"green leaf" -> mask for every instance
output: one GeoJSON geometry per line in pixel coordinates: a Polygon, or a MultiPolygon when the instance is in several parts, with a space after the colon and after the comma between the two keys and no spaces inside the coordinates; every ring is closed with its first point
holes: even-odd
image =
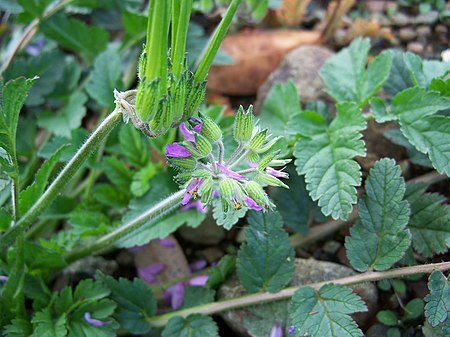
{"type": "Polygon", "coordinates": [[[32,1],[26,0],[18,0],[18,3],[22,6],[24,10],[28,12],[37,18],[41,16],[51,1],[52,0],[36,0],[32,1]]]}
{"type": "Polygon", "coordinates": [[[67,138],[71,138],[71,132],[72,130],[80,127],[82,120],[86,114],[86,109],[85,104],[87,100],[87,96],[81,91],[75,91],[69,98],[68,102],[60,110],[58,114],[51,112],[43,112],[38,117],[37,124],[42,127],[45,128],[58,136],[62,136],[67,138]]]}
{"type": "Polygon", "coordinates": [[[399,92],[408,88],[414,86],[414,85],[410,77],[409,70],[404,61],[404,53],[398,50],[393,50],[393,59],[389,77],[384,86],[384,88],[388,94],[392,97],[399,92]]]}
{"type": "Polygon", "coordinates": [[[305,176],[305,182],[313,201],[319,200],[318,205],[326,216],[330,215],[334,218],[346,219],[352,210],[352,206],[357,200],[355,187],[361,184],[361,175],[360,166],[353,158],[357,156],[365,156],[366,152],[360,131],[366,128],[366,123],[359,108],[355,104],[347,103],[337,104],[337,117],[328,127],[322,116],[314,112],[305,112],[300,114],[303,120],[302,127],[299,131],[301,137],[294,146],[295,163],[298,173],[305,176]]]}
{"type": "Polygon", "coordinates": [[[402,132],[411,144],[419,151],[428,155],[433,165],[438,172],[450,175],[450,149],[446,140],[450,134],[450,117],[444,116],[432,116],[439,111],[450,108],[450,101],[441,96],[438,92],[428,91],[419,87],[414,87],[403,91],[398,94],[392,99],[391,112],[398,120],[402,132]]]}
{"type": "Polygon", "coordinates": [[[254,293],[260,291],[278,292],[289,283],[292,278],[294,270],[294,249],[290,246],[288,235],[282,228],[283,223],[280,214],[276,212],[265,213],[252,211],[247,218],[249,225],[245,232],[246,242],[241,246],[238,255],[237,266],[237,274],[241,283],[249,293],[254,293]]]}
{"type": "Polygon", "coordinates": [[[19,337],[30,336],[32,333],[32,327],[29,321],[25,319],[19,319],[21,318],[17,319],[13,319],[10,324],[6,325],[4,328],[5,337],[19,337]]]}
{"type": "Polygon", "coordinates": [[[130,188],[133,195],[139,197],[143,195],[150,189],[151,185],[151,181],[157,173],[161,171],[162,167],[161,163],[155,164],[149,161],[146,166],[142,167],[139,171],[134,174],[130,188]]]}
{"type": "Polygon", "coordinates": [[[129,193],[133,174],[127,167],[124,162],[114,157],[105,157],[102,163],[102,167],[108,179],[116,186],[120,189],[122,193],[129,193]]]}
{"type": "Polygon", "coordinates": [[[5,166],[10,168],[17,173],[18,168],[16,166],[16,150],[15,146],[16,142],[16,135],[19,115],[28,93],[36,78],[30,79],[26,79],[22,77],[8,82],[4,86],[3,83],[0,93],[0,148],[3,148],[9,156],[9,159],[1,162],[2,170],[6,170],[5,166]]]}
{"type": "Polygon", "coordinates": [[[59,269],[65,266],[66,262],[60,253],[53,250],[31,242],[26,242],[25,245],[24,259],[30,273],[36,274],[41,271],[47,272],[52,269],[59,269]]]}
{"type": "Polygon", "coordinates": [[[92,190],[92,194],[93,198],[97,200],[99,203],[109,207],[118,208],[123,208],[127,206],[129,202],[129,197],[118,189],[110,184],[104,183],[99,183],[94,186],[92,190]]]}
{"type": "Polygon", "coordinates": [[[39,170],[36,174],[33,183],[20,193],[19,198],[19,204],[20,214],[25,214],[34,204],[44,192],[49,180],[50,176],[59,160],[64,150],[68,148],[68,145],[64,145],[58,149],[51,158],[44,162],[39,170]]]}
{"type": "Polygon", "coordinates": [[[117,304],[116,317],[122,328],[126,329],[133,334],[146,334],[151,330],[151,326],[146,320],[156,314],[157,305],[156,301],[151,290],[142,280],[136,278],[132,281],[122,278],[117,280],[109,276],[101,276],[101,279],[111,291],[111,297],[117,304]]]}
{"type": "Polygon", "coordinates": [[[109,218],[103,213],[99,211],[88,210],[81,208],[74,211],[70,214],[69,222],[72,228],[74,234],[81,237],[86,236],[95,236],[107,233],[111,228],[109,218]]]}
{"type": "Polygon", "coordinates": [[[222,257],[217,266],[211,269],[208,273],[208,279],[206,285],[208,287],[211,289],[215,289],[219,288],[221,284],[222,284],[234,273],[236,264],[236,258],[230,255],[226,255],[222,257]]]}
{"type": "Polygon", "coordinates": [[[94,66],[88,84],[87,82],[86,90],[89,95],[102,107],[110,108],[114,106],[114,100],[113,89],[121,89],[120,77],[121,75],[120,59],[118,55],[118,51],[113,49],[109,48],[97,56],[94,62],[94,66]]]}
{"type": "Polygon", "coordinates": [[[425,305],[423,300],[419,298],[415,298],[408,302],[405,307],[405,312],[403,317],[402,320],[406,321],[410,320],[414,320],[422,316],[422,315],[424,311],[424,305],[425,305]]]}
{"type": "Polygon", "coordinates": [[[404,61],[408,69],[412,82],[416,85],[424,88],[428,87],[434,78],[442,76],[446,74],[450,69],[450,62],[442,62],[434,60],[427,60],[423,61],[419,56],[410,52],[408,52],[403,55],[404,61]]]}
{"type": "Polygon", "coordinates": [[[31,337],[59,337],[66,336],[68,331],[66,327],[67,319],[66,315],[63,314],[56,319],[53,319],[49,308],[47,308],[39,312],[35,313],[31,321],[34,326],[34,331],[31,337]]]}
{"type": "Polygon", "coordinates": [[[99,27],[90,27],[80,20],[64,17],[66,16],[55,16],[41,23],[42,30],[47,37],[56,41],[63,47],[75,52],[79,52],[89,63],[93,62],[96,56],[105,49],[109,37],[107,32],[103,29],[99,27]]]}
{"type": "Polygon", "coordinates": [[[430,290],[430,294],[424,299],[427,303],[425,306],[425,315],[429,324],[433,327],[435,327],[441,323],[449,319],[448,315],[450,310],[450,283],[448,278],[447,280],[442,273],[438,271],[434,271],[430,276],[428,282],[428,287],[430,290]]]}
{"type": "Polygon", "coordinates": [[[295,330],[294,337],[306,336],[319,337],[360,337],[364,335],[349,315],[358,312],[367,311],[367,307],[360,297],[353,293],[351,289],[340,285],[327,284],[321,287],[319,291],[315,291],[313,288],[307,287],[301,288],[294,293],[290,308],[290,313],[295,330]]]}
{"type": "Polygon", "coordinates": [[[205,287],[199,286],[186,286],[185,289],[183,304],[182,309],[185,309],[209,303],[214,302],[215,296],[215,291],[211,289],[205,287]]]}
{"type": "Polygon", "coordinates": [[[450,206],[445,204],[446,198],[438,194],[425,193],[426,186],[415,184],[409,184],[407,190],[405,198],[410,203],[411,209],[411,215],[408,226],[411,232],[413,245],[415,250],[425,257],[431,257],[435,254],[441,254],[447,252],[450,245],[450,230],[449,226],[450,220],[450,206]]]}
{"type": "Polygon", "coordinates": [[[343,102],[347,101],[356,103],[362,108],[374,94],[378,92],[389,77],[393,56],[391,52],[387,51],[382,53],[373,60],[366,69],[367,56],[370,48],[370,40],[367,38],[364,39],[358,38],[352,42],[350,46],[342,50],[337,54],[328,60],[321,69],[320,73],[326,84],[328,93],[338,102],[343,102]]]}
{"type": "Polygon", "coordinates": [[[301,112],[300,101],[295,84],[291,81],[284,84],[278,82],[273,85],[264,101],[258,116],[259,118],[261,129],[266,129],[267,127],[274,136],[285,136],[286,129],[291,118],[295,114],[301,112]]]}
{"type": "Polygon", "coordinates": [[[11,213],[10,215],[7,210],[3,208],[0,208],[0,233],[7,230],[10,227],[12,219],[11,213]]]}
{"type": "Polygon", "coordinates": [[[162,333],[162,337],[206,337],[204,336],[213,337],[219,337],[217,326],[211,317],[198,314],[193,314],[185,318],[178,316],[171,318],[168,322],[162,333]]]}
{"type": "Polygon", "coordinates": [[[382,310],[378,312],[376,316],[378,321],[383,324],[387,326],[396,326],[398,323],[398,319],[394,312],[390,310],[382,310]]]}
{"type": "Polygon", "coordinates": [[[247,313],[243,318],[245,327],[252,337],[266,337],[270,336],[273,327],[276,321],[280,322],[285,333],[283,336],[290,337],[288,333],[289,325],[289,315],[288,310],[289,304],[289,300],[282,300],[280,301],[274,301],[255,306],[250,307],[246,309],[247,313]]]}
{"type": "Polygon", "coordinates": [[[119,140],[121,149],[121,153],[125,155],[131,164],[137,168],[141,168],[145,166],[149,163],[149,153],[148,144],[144,141],[142,132],[140,132],[136,129],[132,123],[122,125],[119,134],[119,140]]]}
{"type": "Polygon", "coordinates": [[[358,208],[360,221],[350,229],[350,236],[346,238],[345,244],[347,251],[347,255],[353,267],[359,271],[365,271],[369,269],[382,270],[387,270],[404,255],[411,242],[411,236],[406,227],[408,223],[410,211],[408,201],[402,201],[405,191],[405,186],[400,167],[390,158],[377,161],[366,182],[366,195],[359,201],[358,208]]]}

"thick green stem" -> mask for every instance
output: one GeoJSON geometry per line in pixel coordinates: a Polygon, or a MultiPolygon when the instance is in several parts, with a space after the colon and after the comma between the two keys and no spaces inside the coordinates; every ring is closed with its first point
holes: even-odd
{"type": "Polygon", "coordinates": [[[107,117],[91,135],[50,185],[44,193],[30,209],[18,220],[16,224],[1,237],[0,242],[0,253],[2,253],[14,242],[16,238],[30,226],[33,222],[61,193],[64,188],[83,163],[98,146],[114,127],[118,124],[121,119],[121,113],[116,109],[107,117]]]}
{"type": "Polygon", "coordinates": [[[153,327],[162,327],[166,325],[170,318],[177,316],[187,317],[188,315],[196,313],[209,315],[248,306],[261,304],[269,302],[291,298],[298,289],[305,287],[311,287],[315,289],[319,289],[324,285],[330,283],[348,286],[366,282],[372,282],[387,279],[402,277],[415,274],[430,273],[435,270],[444,271],[450,269],[450,262],[423,265],[400,268],[381,272],[368,272],[351,276],[328,281],[319,282],[296,286],[287,288],[277,293],[259,293],[212,303],[177,311],[170,313],[150,318],[148,321],[153,327]]]}
{"type": "Polygon", "coordinates": [[[70,252],[65,256],[65,260],[69,263],[73,262],[78,259],[94,254],[96,254],[109,248],[118,240],[137,230],[147,223],[152,220],[156,220],[178,207],[186,191],[183,189],[162,200],[144,213],[106,235],[89,245],[78,250],[70,252]]]}
{"type": "Polygon", "coordinates": [[[203,55],[195,73],[194,79],[197,83],[201,83],[205,81],[206,77],[216,55],[221,43],[225,37],[230,26],[233,18],[240,4],[241,0],[233,0],[219,25],[213,35],[203,55]]]}

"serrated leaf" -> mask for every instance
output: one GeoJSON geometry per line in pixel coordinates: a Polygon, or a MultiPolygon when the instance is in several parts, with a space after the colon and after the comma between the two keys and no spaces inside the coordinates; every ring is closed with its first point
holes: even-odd
{"type": "Polygon", "coordinates": [[[149,161],[148,144],[144,141],[142,133],[137,130],[131,123],[123,125],[119,133],[119,141],[121,149],[121,153],[125,155],[131,164],[137,168],[141,168],[147,165],[149,161]]]}
{"type": "Polygon", "coordinates": [[[430,276],[428,282],[428,287],[430,290],[430,294],[424,299],[427,303],[425,306],[425,315],[428,321],[432,327],[435,327],[441,323],[442,323],[450,318],[448,317],[450,310],[450,283],[448,278],[447,280],[442,273],[438,271],[434,271],[430,276]]]}
{"type": "Polygon", "coordinates": [[[244,208],[237,210],[233,208],[228,209],[228,212],[226,213],[223,212],[222,204],[219,198],[212,200],[213,213],[212,211],[213,217],[216,221],[217,225],[221,226],[228,230],[232,228],[239,220],[244,217],[246,213],[246,209],[244,208]]]}
{"type": "Polygon", "coordinates": [[[211,317],[198,314],[193,314],[185,318],[178,316],[171,318],[168,322],[162,333],[162,337],[206,337],[204,336],[213,337],[219,337],[217,326],[211,317]]]}
{"type": "Polygon", "coordinates": [[[219,262],[217,266],[211,269],[208,273],[208,278],[206,286],[212,289],[216,289],[223,283],[232,275],[235,270],[236,262],[236,257],[229,255],[225,255],[219,262]]]}
{"type": "Polygon", "coordinates": [[[67,318],[64,314],[53,320],[49,307],[39,312],[35,313],[31,321],[34,326],[32,337],[62,337],[67,335],[67,327],[66,329],[67,318]]]}
{"type": "Polygon", "coordinates": [[[199,286],[186,286],[185,288],[183,304],[182,309],[184,309],[201,305],[209,303],[214,302],[215,295],[215,291],[211,289],[205,287],[199,286]]]}
{"type": "Polygon", "coordinates": [[[133,173],[129,170],[124,162],[114,157],[105,157],[102,163],[102,167],[106,175],[111,182],[120,189],[122,193],[129,193],[132,180],[133,173]]]}
{"type": "Polygon", "coordinates": [[[106,206],[110,207],[119,208],[123,208],[127,206],[129,202],[129,196],[123,193],[117,188],[110,184],[104,183],[99,183],[94,186],[92,190],[92,194],[93,198],[97,200],[100,203],[106,206]]]}
{"type": "Polygon", "coordinates": [[[393,57],[392,53],[388,51],[382,53],[373,60],[366,69],[366,63],[367,57],[370,47],[370,41],[368,38],[362,39],[357,37],[350,45],[328,60],[321,69],[320,74],[324,81],[327,87],[327,92],[338,102],[343,102],[347,101],[356,103],[362,108],[369,100],[383,85],[389,76],[393,57]]]}
{"type": "Polygon", "coordinates": [[[88,236],[96,236],[107,233],[110,228],[110,222],[107,216],[103,213],[99,211],[89,210],[83,209],[79,209],[74,211],[70,214],[69,223],[73,229],[73,233],[79,237],[88,236]]]}
{"type": "Polygon", "coordinates": [[[17,337],[30,336],[32,333],[32,327],[29,321],[25,319],[19,319],[21,318],[17,319],[13,319],[10,324],[6,325],[4,328],[5,337],[17,337]]]}
{"type": "Polygon", "coordinates": [[[86,109],[85,104],[87,100],[87,96],[81,91],[75,91],[69,98],[68,102],[60,110],[58,114],[51,112],[43,112],[38,117],[37,124],[42,127],[45,128],[58,136],[62,136],[71,139],[71,131],[81,126],[81,122],[86,114],[86,109]]]}
{"type": "Polygon", "coordinates": [[[426,187],[422,185],[408,185],[405,198],[410,203],[411,211],[411,215],[408,226],[411,232],[413,245],[415,249],[422,255],[426,257],[431,257],[435,254],[441,254],[447,252],[450,242],[450,230],[449,226],[450,220],[450,207],[445,204],[446,198],[438,194],[425,193],[426,187]]]}
{"type": "Polygon", "coordinates": [[[392,97],[399,92],[413,86],[415,86],[410,77],[409,70],[404,61],[404,53],[398,50],[393,50],[393,59],[389,77],[384,86],[384,88],[388,94],[392,97]]]}
{"type": "Polygon", "coordinates": [[[251,211],[247,218],[249,225],[245,232],[246,242],[241,246],[238,255],[237,266],[237,274],[241,283],[248,293],[253,293],[261,291],[275,292],[279,291],[290,282],[294,271],[294,251],[289,242],[288,234],[282,228],[283,223],[280,214],[275,212],[264,213],[251,211]]]}
{"type": "Polygon", "coordinates": [[[270,335],[275,322],[280,322],[285,333],[283,336],[289,337],[288,331],[289,329],[289,315],[288,310],[289,304],[289,300],[283,300],[279,301],[274,301],[247,308],[248,313],[243,318],[245,327],[252,337],[273,337],[270,335]]]}
{"type": "Polygon", "coordinates": [[[401,174],[401,169],[393,160],[387,159],[377,161],[366,182],[366,195],[359,201],[358,208],[360,221],[350,229],[350,236],[346,238],[345,244],[347,251],[347,255],[353,267],[359,271],[365,271],[369,269],[382,270],[388,269],[396,262],[401,259],[411,242],[411,236],[406,227],[408,223],[410,211],[408,201],[402,201],[405,191],[405,184],[401,174]]]}
{"type": "Polygon", "coordinates": [[[53,269],[59,269],[65,266],[66,263],[62,255],[54,250],[44,247],[35,243],[30,242],[26,242],[25,245],[24,259],[27,266],[27,270],[31,273],[37,274],[38,272],[47,271],[53,269]]]}
{"type": "Polygon", "coordinates": [[[450,117],[444,116],[432,116],[439,111],[450,108],[450,101],[441,96],[438,92],[431,91],[418,87],[414,87],[403,91],[398,94],[393,98],[391,108],[391,114],[395,115],[399,122],[401,131],[412,145],[419,151],[428,155],[433,165],[438,172],[450,175],[450,148],[446,140],[450,134],[450,117]]]}
{"type": "Polygon", "coordinates": [[[347,103],[337,104],[337,116],[328,127],[322,116],[313,112],[305,112],[300,114],[303,120],[302,127],[298,132],[302,135],[294,146],[295,163],[298,173],[305,176],[305,181],[311,197],[314,201],[318,200],[318,204],[324,214],[329,215],[336,219],[346,219],[352,210],[352,206],[357,200],[355,187],[361,184],[361,175],[360,166],[353,158],[357,156],[365,156],[366,150],[360,131],[366,128],[366,123],[359,108],[355,104],[347,103]]]}
{"type": "Polygon", "coordinates": [[[121,89],[120,76],[121,76],[120,59],[116,50],[109,48],[97,56],[94,62],[94,67],[91,73],[90,79],[86,87],[88,93],[100,106],[110,108],[114,105],[114,100],[113,89],[121,89]]]}
{"type": "Polygon", "coordinates": [[[59,160],[62,154],[69,146],[67,145],[63,145],[53,154],[51,158],[44,162],[39,170],[36,174],[33,183],[24,190],[20,192],[19,199],[19,204],[20,214],[24,214],[28,211],[44,192],[49,180],[50,176],[59,160]]]}
{"type": "Polygon", "coordinates": [[[111,277],[107,276],[105,277],[101,277],[101,279],[111,291],[111,298],[116,302],[118,306],[116,310],[116,317],[122,328],[126,329],[133,334],[143,334],[148,333],[151,329],[151,325],[145,320],[156,314],[157,303],[150,288],[143,282],[139,279],[136,278],[132,281],[122,278],[116,280],[111,277]]]}
{"type": "Polygon", "coordinates": [[[11,213],[10,215],[7,210],[3,208],[0,208],[0,233],[7,230],[10,227],[12,219],[11,213]]]}
{"type": "Polygon", "coordinates": [[[294,337],[306,336],[317,337],[362,337],[363,333],[349,315],[358,312],[367,311],[367,307],[360,297],[353,293],[351,289],[344,286],[331,284],[326,284],[316,291],[312,288],[308,287],[301,288],[294,293],[290,308],[290,314],[292,319],[292,323],[295,328],[294,337]]]}
{"type": "Polygon", "coordinates": [[[89,62],[93,62],[96,56],[105,49],[109,37],[107,32],[103,29],[99,27],[89,26],[79,20],[62,16],[56,16],[44,21],[41,25],[42,30],[47,37],[52,39],[59,43],[63,47],[73,51],[78,52],[89,62]]]}
{"type": "Polygon", "coordinates": [[[434,60],[427,60],[423,61],[419,56],[410,52],[406,52],[403,56],[404,60],[409,72],[412,82],[416,85],[421,87],[426,88],[431,84],[432,79],[446,74],[450,69],[450,62],[442,62],[434,60]]]}

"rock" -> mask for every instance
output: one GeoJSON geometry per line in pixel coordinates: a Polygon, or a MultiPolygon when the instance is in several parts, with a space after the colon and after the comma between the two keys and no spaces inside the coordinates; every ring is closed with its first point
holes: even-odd
{"type": "Polygon", "coordinates": [[[436,33],[440,35],[447,35],[448,33],[448,27],[442,24],[438,24],[440,25],[436,25],[435,30],[436,33]]]}
{"type": "Polygon", "coordinates": [[[422,43],[418,42],[411,42],[407,44],[407,50],[414,53],[418,54],[422,54],[424,50],[424,46],[422,43]]]}
{"type": "Polygon", "coordinates": [[[400,27],[405,26],[411,23],[412,23],[412,18],[400,12],[397,12],[396,14],[391,17],[391,22],[395,25],[400,27]]]}
{"type": "Polygon", "coordinates": [[[417,30],[417,36],[423,38],[429,37],[431,34],[431,28],[428,26],[418,26],[416,30],[417,30]]]}
{"type": "MultiPolygon", "coordinates": [[[[261,333],[257,334],[254,331],[255,327],[255,317],[268,317],[264,320],[259,321],[258,326],[267,326],[268,332],[275,321],[286,322],[287,318],[287,306],[289,301],[283,300],[253,307],[226,312],[221,314],[223,318],[232,329],[241,336],[247,337],[252,336],[260,337],[261,333]],[[272,315],[267,315],[268,311],[272,315]]],[[[295,273],[290,285],[299,285],[331,280],[356,274],[356,272],[349,268],[335,263],[315,260],[313,259],[301,259],[297,258],[295,261],[295,273]]],[[[365,301],[370,311],[375,308],[378,298],[377,287],[369,282],[351,287],[365,301]]],[[[218,293],[219,299],[227,299],[244,295],[245,291],[235,275],[219,289],[218,293]]],[[[360,326],[370,317],[367,313],[360,313],[353,316],[360,326]]]]}
{"type": "Polygon", "coordinates": [[[320,98],[325,98],[324,90],[324,84],[319,75],[320,69],[323,65],[334,53],[328,49],[320,46],[310,45],[300,47],[287,54],[279,66],[269,77],[261,87],[258,92],[257,99],[255,103],[255,110],[257,113],[271,88],[275,82],[285,83],[289,80],[293,80],[296,85],[298,91],[302,102],[304,103],[317,100],[320,98]]]}
{"type": "Polygon", "coordinates": [[[403,42],[407,42],[413,40],[417,37],[418,33],[413,29],[409,27],[404,27],[399,30],[398,35],[401,41],[403,42]]]}
{"type": "Polygon", "coordinates": [[[432,25],[438,21],[439,17],[439,12],[435,11],[428,11],[430,12],[419,14],[419,15],[415,17],[414,22],[415,24],[432,25]]]}

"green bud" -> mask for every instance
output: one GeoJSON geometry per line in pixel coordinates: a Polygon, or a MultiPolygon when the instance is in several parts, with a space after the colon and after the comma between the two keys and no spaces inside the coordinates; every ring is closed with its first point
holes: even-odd
{"type": "Polygon", "coordinates": [[[245,189],[250,198],[251,198],[258,204],[270,208],[274,207],[274,205],[269,199],[266,193],[262,187],[258,183],[254,181],[251,181],[246,184],[245,189]]]}
{"type": "Polygon", "coordinates": [[[227,178],[223,180],[222,180],[219,185],[219,193],[221,198],[223,211],[226,213],[228,209],[228,205],[232,199],[234,195],[234,186],[233,181],[234,180],[227,178]]]}
{"type": "Polygon", "coordinates": [[[203,136],[199,134],[194,134],[195,140],[195,144],[199,154],[201,158],[203,158],[207,156],[211,153],[212,149],[211,143],[203,136]]]}
{"type": "Polygon", "coordinates": [[[209,204],[212,198],[213,188],[213,181],[211,177],[208,177],[204,182],[200,188],[199,193],[200,197],[201,195],[201,200],[203,203],[204,204],[209,204]]]}
{"type": "Polygon", "coordinates": [[[235,117],[234,130],[234,137],[236,141],[241,142],[246,142],[250,140],[252,135],[253,127],[253,107],[254,106],[250,105],[246,113],[241,105],[237,112],[235,117]]]}
{"type": "Polygon", "coordinates": [[[200,117],[203,123],[201,130],[201,134],[206,138],[212,143],[216,142],[222,138],[222,133],[220,127],[210,118],[206,116],[200,114],[200,117]]]}
{"type": "Polygon", "coordinates": [[[259,153],[264,153],[270,150],[272,147],[281,137],[275,137],[261,147],[259,150],[256,151],[259,153]]]}
{"type": "Polygon", "coordinates": [[[192,173],[190,172],[182,172],[178,174],[174,177],[175,182],[179,185],[183,185],[187,182],[192,178],[192,173]]]}
{"type": "Polygon", "coordinates": [[[199,169],[192,172],[192,177],[199,178],[207,178],[211,177],[211,173],[208,171],[203,169],[199,169]]]}
{"type": "Polygon", "coordinates": [[[182,121],[184,121],[196,113],[201,103],[203,102],[206,90],[206,82],[198,83],[194,82],[192,73],[187,81],[187,86],[186,99],[182,121]]]}
{"type": "Polygon", "coordinates": [[[254,151],[258,151],[264,143],[266,138],[267,130],[267,129],[264,130],[258,133],[253,137],[247,147],[254,151]]]}
{"type": "Polygon", "coordinates": [[[277,178],[269,174],[261,172],[259,172],[255,178],[255,180],[262,183],[266,185],[279,187],[283,187],[289,189],[289,187],[280,180],[277,178]]]}
{"type": "Polygon", "coordinates": [[[258,165],[258,170],[263,171],[273,160],[279,153],[279,151],[275,152],[274,152],[266,154],[260,161],[258,165]]]}
{"type": "Polygon", "coordinates": [[[259,155],[255,152],[251,151],[247,156],[248,157],[246,157],[249,162],[257,162],[259,159],[259,155]]]}
{"type": "Polygon", "coordinates": [[[166,98],[160,100],[158,112],[150,123],[150,129],[158,134],[164,134],[170,127],[172,123],[173,119],[173,111],[170,107],[171,101],[166,98]]]}
{"type": "Polygon", "coordinates": [[[270,162],[268,166],[274,167],[278,167],[285,166],[291,162],[293,160],[289,159],[275,159],[270,162]]]}
{"type": "Polygon", "coordinates": [[[158,111],[159,105],[159,95],[160,79],[158,78],[151,81],[147,80],[147,78],[143,78],[140,82],[138,88],[136,96],[136,102],[135,106],[136,114],[143,122],[148,122],[154,118],[158,111]]]}
{"type": "Polygon", "coordinates": [[[180,171],[191,171],[195,169],[197,165],[197,161],[193,158],[191,157],[183,158],[179,158],[171,157],[173,158],[168,158],[168,160],[171,166],[180,171]]]}

